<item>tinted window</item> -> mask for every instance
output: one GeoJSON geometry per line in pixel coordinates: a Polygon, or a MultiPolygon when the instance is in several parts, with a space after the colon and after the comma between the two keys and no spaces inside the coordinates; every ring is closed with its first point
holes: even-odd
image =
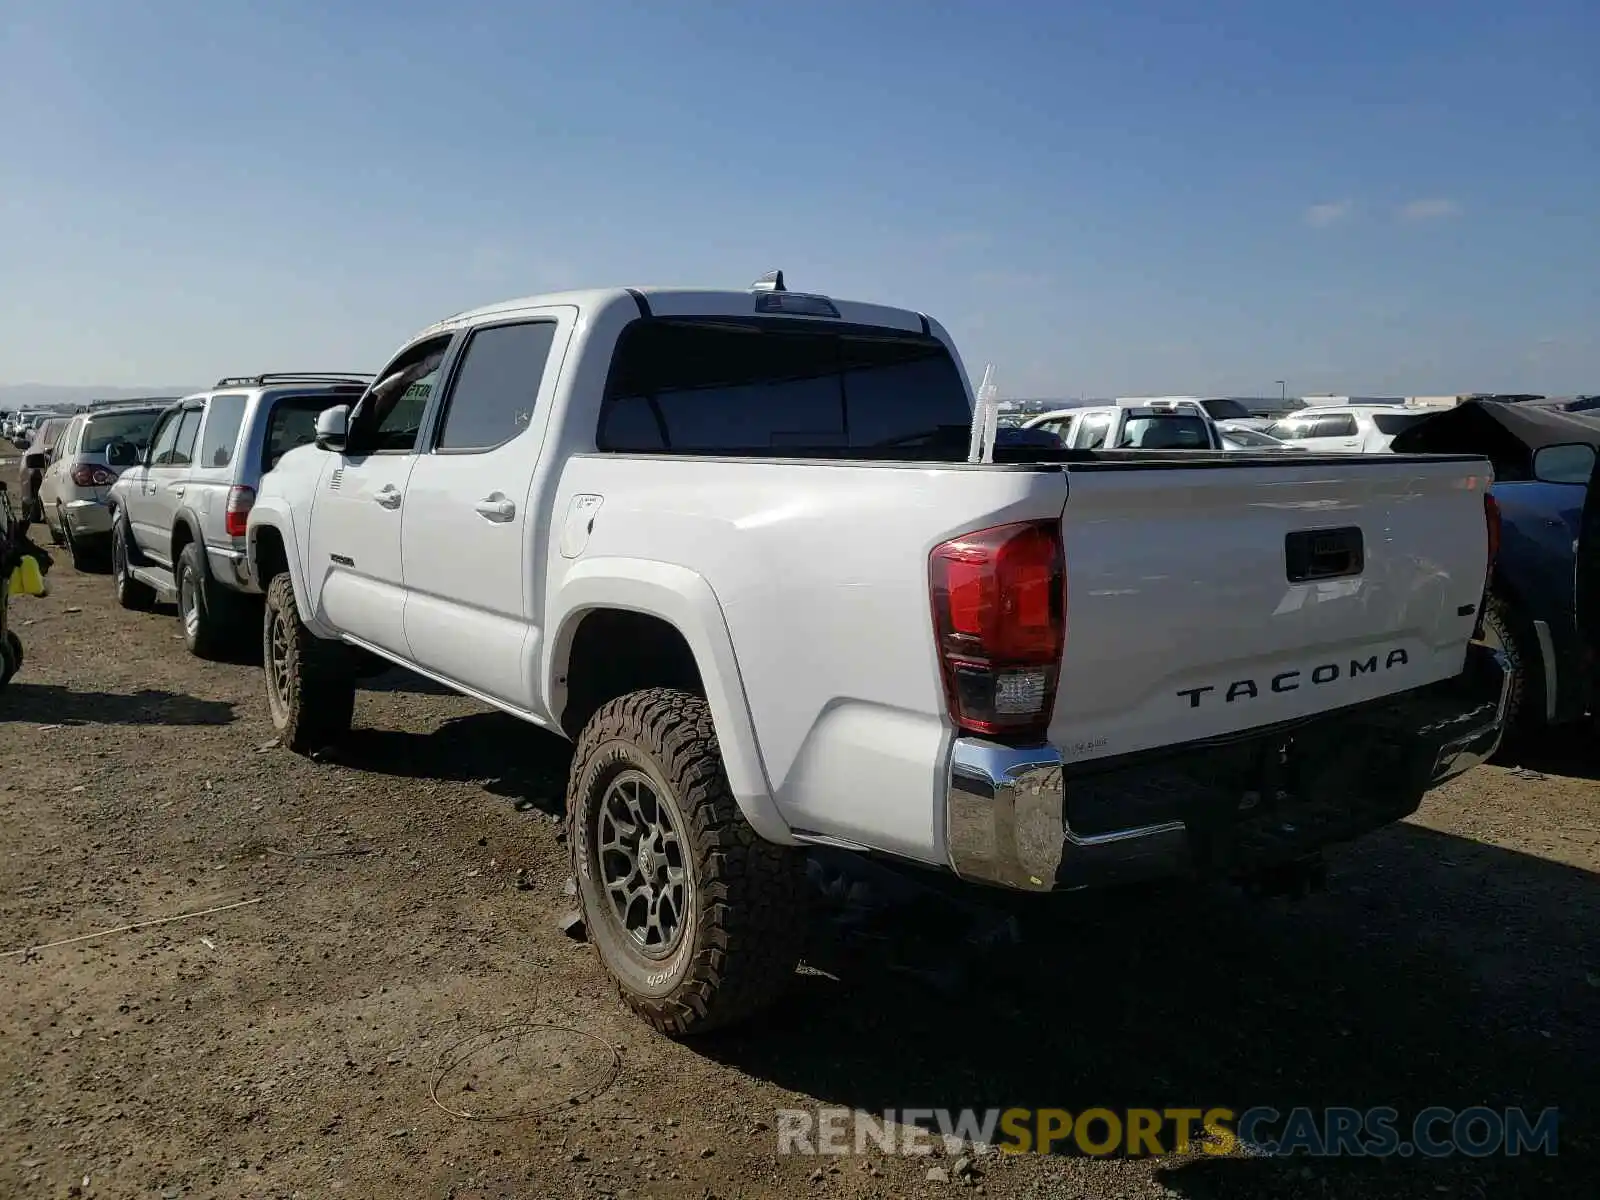
{"type": "Polygon", "coordinates": [[[203,468],[228,467],[232,461],[247,401],[247,396],[236,394],[213,396],[207,405],[205,424],[196,465],[203,468]]]}
{"type": "Polygon", "coordinates": [[[441,449],[488,449],[510,441],[529,426],[557,326],[549,321],[481,329],[471,336],[452,384],[437,445],[441,449]]]}
{"type": "Polygon", "coordinates": [[[1355,418],[1348,414],[1318,417],[1315,424],[1315,433],[1310,436],[1322,438],[1355,436],[1358,431],[1355,418]]]}
{"type": "Polygon", "coordinates": [[[1076,449],[1098,449],[1104,447],[1110,424],[1110,418],[1107,414],[1083,418],[1076,441],[1076,449]]]}
{"type": "Polygon", "coordinates": [[[1428,414],[1418,413],[1382,413],[1373,415],[1373,420],[1376,427],[1381,433],[1392,436],[1426,418],[1428,414]]]}
{"type": "Polygon", "coordinates": [[[179,413],[173,413],[164,420],[157,432],[151,450],[150,461],[152,465],[161,464],[170,459],[179,424],[179,413]]]}
{"type": "Polygon", "coordinates": [[[877,334],[835,329],[812,331],[752,321],[715,323],[656,320],[635,323],[625,332],[614,360],[598,440],[603,449],[644,452],[817,455],[945,442],[965,448],[972,421],[967,393],[954,361],[940,342],[911,335],[877,334]]]}
{"type": "Polygon", "coordinates": [[[1202,406],[1209,415],[1216,421],[1249,418],[1252,414],[1244,405],[1235,400],[1224,398],[1216,398],[1202,401],[1202,406]]]}
{"type": "Polygon", "coordinates": [[[86,422],[79,452],[87,454],[101,454],[106,452],[112,444],[121,442],[133,445],[141,452],[148,443],[155,422],[160,414],[159,410],[142,412],[96,415],[86,422]]]}
{"type": "Polygon", "coordinates": [[[188,466],[191,462],[202,411],[198,409],[183,410],[180,418],[172,423],[174,436],[170,441],[163,437],[167,444],[154,459],[154,465],[167,466],[188,466]]]}
{"type": "Polygon", "coordinates": [[[273,404],[267,422],[262,454],[262,471],[269,471],[288,451],[314,442],[316,421],[319,413],[339,403],[333,397],[319,396],[291,396],[277,399],[273,404]]]}

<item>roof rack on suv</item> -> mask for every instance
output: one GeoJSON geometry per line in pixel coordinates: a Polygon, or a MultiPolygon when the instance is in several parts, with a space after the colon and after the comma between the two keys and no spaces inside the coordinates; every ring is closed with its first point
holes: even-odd
{"type": "Polygon", "coordinates": [[[308,383],[353,384],[365,387],[373,377],[371,373],[343,372],[283,372],[279,373],[265,373],[251,376],[225,377],[216,383],[214,387],[261,386],[277,383],[308,383]]]}

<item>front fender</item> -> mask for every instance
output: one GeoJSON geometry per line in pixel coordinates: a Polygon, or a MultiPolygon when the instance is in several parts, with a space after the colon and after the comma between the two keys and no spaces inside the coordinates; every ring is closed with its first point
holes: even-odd
{"type": "Polygon", "coordinates": [[[765,839],[780,844],[796,844],[778,809],[764,768],[731,637],[716,593],[702,576],[686,568],[656,561],[617,557],[601,557],[580,561],[565,575],[548,614],[548,626],[554,634],[546,640],[540,669],[553,716],[564,709],[567,694],[566,673],[574,636],[585,612],[605,607],[636,612],[664,620],[681,632],[694,656],[705,689],[730,786],[752,828],[765,839]]]}
{"type": "Polygon", "coordinates": [[[288,506],[275,498],[257,499],[249,514],[246,538],[246,561],[251,578],[264,594],[271,580],[263,577],[258,558],[260,530],[270,527],[281,539],[298,612],[301,620],[314,635],[325,638],[336,638],[339,632],[326,626],[317,619],[317,610],[307,588],[302,555],[294,522],[288,506]]]}

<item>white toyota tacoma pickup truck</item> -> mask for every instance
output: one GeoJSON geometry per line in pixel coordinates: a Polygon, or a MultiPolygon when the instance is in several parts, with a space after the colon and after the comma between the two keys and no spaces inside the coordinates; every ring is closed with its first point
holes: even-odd
{"type": "Polygon", "coordinates": [[[1473,640],[1496,536],[1488,463],[1476,457],[1264,455],[1000,445],[989,462],[971,450],[974,398],[947,332],[921,313],[785,291],[779,280],[747,291],[604,289],[512,301],[449,318],[412,338],[357,403],[321,413],[315,443],[289,452],[263,480],[247,523],[247,562],[267,593],[263,654],[271,713],[284,745],[304,753],[333,743],[350,728],[356,679],[376,654],[576,742],[567,793],[570,855],[590,939],[630,1007],[662,1031],[687,1035],[745,1017],[781,992],[800,956],[806,913],[805,846],[839,847],[947,871],[968,882],[1039,892],[1186,872],[1250,879],[1407,816],[1429,788],[1490,756],[1499,742],[1506,696],[1504,661],[1473,640]]]}

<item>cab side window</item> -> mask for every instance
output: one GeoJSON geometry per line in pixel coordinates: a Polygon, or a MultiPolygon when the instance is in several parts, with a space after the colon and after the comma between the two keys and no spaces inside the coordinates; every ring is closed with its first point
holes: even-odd
{"type": "Polygon", "coordinates": [[[408,348],[389,365],[359,402],[352,419],[346,453],[353,456],[375,453],[411,453],[416,450],[423,420],[452,336],[445,334],[408,348]]]}
{"type": "Polygon", "coordinates": [[[1110,424],[1110,417],[1105,414],[1084,418],[1079,428],[1074,448],[1083,449],[1099,449],[1104,447],[1110,424]]]}
{"type": "Polygon", "coordinates": [[[174,412],[167,415],[162,421],[152,440],[149,458],[150,466],[169,465],[179,426],[181,413],[174,412]]]}
{"type": "Polygon", "coordinates": [[[177,423],[173,443],[166,459],[159,463],[165,466],[187,466],[191,464],[203,411],[197,408],[185,410],[177,423]]]}

